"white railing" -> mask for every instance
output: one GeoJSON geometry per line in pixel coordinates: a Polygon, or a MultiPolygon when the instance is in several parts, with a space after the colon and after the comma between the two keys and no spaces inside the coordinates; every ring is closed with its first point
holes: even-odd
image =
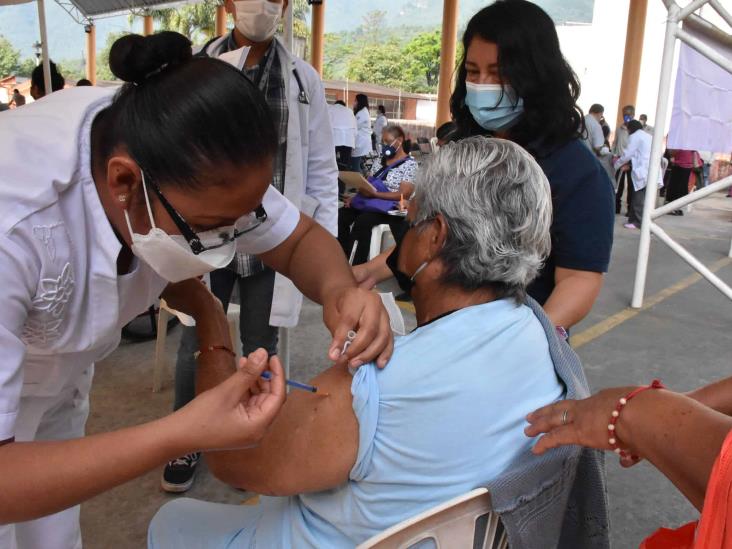
{"type": "MultiPolygon", "coordinates": [[[[668,10],[656,115],[657,124],[654,129],[651,153],[651,159],[647,181],[654,182],[659,179],[671,85],[675,45],[678,39],[732,74],[732,61],[707,44],[682,29],[681,24],[685,22],[699,32],[722,42],[732,43],[732,36],[694,13],[698,9],[708,3],[728,25],[732,26],[732,16],[722,6],[718,0],[694,0],[682,9],[674,0],[663,0],[668,10]]],[[[651,232],[655,235],[727,297],[732,299],[732,289],[655,223],[654,219],[732,185],[732,175],[693,193],[657,208],[656,203],[657,192],[650,192],[654,185],[650,185],[645,197],[634,289],[631,306],[635,308],[642,307],[647,275],[650,248],[651,232]]],[[[728,255],[732,258],[732,244],[728,255]]]]}

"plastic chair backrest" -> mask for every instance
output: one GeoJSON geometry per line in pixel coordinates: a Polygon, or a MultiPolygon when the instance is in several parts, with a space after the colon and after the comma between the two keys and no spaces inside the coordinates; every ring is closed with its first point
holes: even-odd
{"type": "Polygon", "coordinates": [[[433,540],[437,549],[474,549],[508,549],[507,536],[498,516],[491,511],[491,498],[486,488],[479,488],[455,498],[404,521],[371,538],[358,546],[357,549],[407,549],[422,541],[433,540]]]}

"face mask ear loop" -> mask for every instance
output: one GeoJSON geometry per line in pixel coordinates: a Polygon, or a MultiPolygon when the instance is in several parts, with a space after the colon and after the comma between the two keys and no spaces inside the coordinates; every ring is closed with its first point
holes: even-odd
{"type": "Polygon", "coordinates": [[[150,202],[146,184],[144,171],[141,170],[141,175],[144,194],[147,209],[152,228],[156,228],[156,226],[153,215],[150,202]]]}
{"type": "Polygon", "coordinates": [[[410,278],[411,281],[414,282],[416,277],[420,272],[426,268],[430,261],[424,261],[418,268],[415,272],[410,278]]]}

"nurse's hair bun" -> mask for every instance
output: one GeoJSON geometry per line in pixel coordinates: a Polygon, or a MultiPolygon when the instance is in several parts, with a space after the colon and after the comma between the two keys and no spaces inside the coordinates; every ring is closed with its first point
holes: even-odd
{"type": "Polygon", "coordinates": [[[164,31],[145,37],[135,34],[125,35],[113,43],[109,56],[109,65],[113,74],[121,80],[139,85],[168,68],[184,63],[192,58],[192,45],[189,39],[178,33],[170,31],[164,31]]]}

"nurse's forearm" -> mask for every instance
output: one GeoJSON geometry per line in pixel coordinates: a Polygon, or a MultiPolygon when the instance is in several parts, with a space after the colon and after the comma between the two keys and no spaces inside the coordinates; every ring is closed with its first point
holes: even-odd
{"type": "Polygon", "coordinates": [[[555,274],[555,286],[549,298],[544,305],[544,310],[554,325],[563,327],[568,329],[581,321],[590,311],[602,287],[603,277],[602,273],[574,270],[557,267],[555,274]]]}
{"type": "Polygon", "coordinates": [[[341,248],[336,239],[309,217],[301,216],[300,222],[291,236],[278,247],[259,256],[268,266],[291,279],[302,293],[310,299],[322,305],[326,298],[333,295],[336,291],[357,286],[355,279],[341,248]]]}
{"type": "Polygon", "coordinates": [[[169,416],[160,420],[114,432],[65,441],[33,442],[13,442],[0,446],[0,462],[3,470],[0,476],[0,524],[26,521],[65,509],[139,476],[171,459],[194,450],[184,444],[186,437],[178,416],[169,416]]]}

